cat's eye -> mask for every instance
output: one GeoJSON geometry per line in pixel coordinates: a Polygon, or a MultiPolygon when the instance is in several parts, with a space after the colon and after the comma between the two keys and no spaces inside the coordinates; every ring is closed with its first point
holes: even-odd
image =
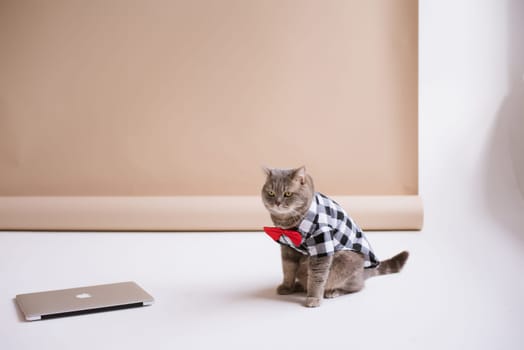
{"type": "Polygon", "coordinates": [[[275,192],[270,190],[270,191],[267,192],[267,193],[270,197],[274,197],[275,196],[275,192]]]}
{"type": "Polygon", "coordinates": [[[285,198],[286,197],[291,197],[292,195],[292,193],[287,191],[284,193],[285,198]]]}

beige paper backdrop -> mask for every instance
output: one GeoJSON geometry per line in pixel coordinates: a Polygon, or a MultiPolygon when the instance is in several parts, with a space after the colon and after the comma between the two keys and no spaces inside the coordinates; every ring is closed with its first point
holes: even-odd
{"type": "MultiPolygon", "coordinates": [[[[261,165],[280,167],[306,165],[320,191],[335,196],[372,196],[380,206],[381,196],[414,199],[416,220],[400,227],[384,223],[381,228],[421,228],[422,212],[418,191],[417,90],[417,0],[348,1],[260,0],[112,1],[4,1],[0,5],[0,228],[83,228],[50,221],[47,227],[30,225],[35,209],[38,213],[47,198],[68,196],[80,200],[70,216],[85,215],[81,199],[97,197],[100,203],[113,197],[135,200],[163,196],[166,211],[197,211],[200,222],[183,226],[174,219],[155,229],[256,229],[268,219],[253,219],[251,224],[236,226],[230,222],[243,213],[241,204],[237,213],[222,213],[225,225],[206,223],[206,218],[216,212],[208,198],[226,201],[230,195],[254,202],[263,181],[261,165]],[[13,212],[12,200],[26,200],[19,212],[13,212]],[[184,206],[188,196],[202,199],[195,205],[184,206]]],[[[392,202],[390,209],[368,209],[388,218],[402,204],[392,202]]],[[[111,221],[94,229],[134,229],[111,221]]],[[[64,210],[51,200],[45,205],[59,214],[64,210]]],[[[121,200],[116,209],[109,205],[106,212],[125,210],[121,200]]],[[[256,198],[259,215],[265,210],[256,198]]]]}

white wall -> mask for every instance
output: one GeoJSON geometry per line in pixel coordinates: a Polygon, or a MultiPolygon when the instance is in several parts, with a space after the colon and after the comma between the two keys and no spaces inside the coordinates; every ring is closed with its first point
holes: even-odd
{"type": "MultiPolygon", "coordinates": [[[[442,1],[420,0],[420,146],[421,190],[426,206],[426,225],[455,221],[468,216],[473,220],[495,219],[500,228],[510,232],[511,239],[524,240],[524,76],[524,0],[480,0],[442,1]]],[[[457,229],[451,226],[443,225],[443,229],[457,229]]]]}
{"type": "MultiPolygon", "coordinates": [[[[524,321],[524,283],[521,269],[524,262],[524,106],[524,0],[420,0],[419,19],[419,65],[420,174],[422,198],[425,204],[425,227],[420,236],[430,246],[433,255],[425,253],[423,259],[437,258],[434,264],[426,266],[424,284],[435,283],[438,293],[431,300],[445,310],[448,317],[433,324],[433,329],[449,342],[444,348],[479,349],[520,349],[524,343],[521,327],[524,321]]],[[[442,348],[441,344],[432,343],[429,347],[442,348]]]]}

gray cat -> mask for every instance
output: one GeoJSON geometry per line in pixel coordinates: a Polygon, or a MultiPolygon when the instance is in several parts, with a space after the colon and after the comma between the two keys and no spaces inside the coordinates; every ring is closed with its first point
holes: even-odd
{"type": "Polygon", "coordinates": [[[283,282],[277,289],[277,293],[282,295],[298,292],[307,292],[305,305],[309,307],[319,307],[322,297],[331,298],[361,290],[367,278],[374,276],[399,272],[410,255],[405,251],[385,261],[378,261],[361,229],[336,202],[314,190],[313,179],[305,172],[305,167],[294,169],[265,169],[267,178],[261,192],[264,205],[268,210],[276,228],[263,228],[276,242],[281,243],[281,252],[283,272],[283,282]]]}

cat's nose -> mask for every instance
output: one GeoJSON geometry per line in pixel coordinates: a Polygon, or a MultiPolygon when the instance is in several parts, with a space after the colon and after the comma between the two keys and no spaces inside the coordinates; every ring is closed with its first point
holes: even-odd
{"type": "Polygon", "coordinates": [[[276,206],[280,206],[281,204],[281,202],[280,201],[276,201],[275,205],[276,203],[276,206]]]}

